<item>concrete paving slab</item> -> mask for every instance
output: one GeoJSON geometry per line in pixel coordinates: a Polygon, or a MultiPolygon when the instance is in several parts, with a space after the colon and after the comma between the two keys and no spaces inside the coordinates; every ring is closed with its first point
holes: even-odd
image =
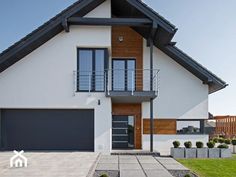
{"type": "Polygon", "coordinates": [[[133,160],[137,159],[136,156],[131,155],[133,156],[128,155],[126,156],[124,155],[122,156],[123,155],[119,156],[120,161],[121,159],[125,160],[129,159],[127,160],[133,160]]]}
{"type": "Polygon", "coordinates": [[[141,170],[142,169],[140,165],[138,163],[136,164],[120,164],[119,166],[121,171],[124,170],[141,170]]]}
{"type": "Polygon", "coordinates": [[[118,167],[118,162],[117,164],[115,163],[98,163],[96,169],[97,170],[104,171],[115,170],[119,170],[118,167]]]}
{"type": "Polygon", "coordinates": [[[101,159],[100,158],[99,163],[118,163],[118,159],[101,159]]]}
{"type": "Polygon", "coordinates": [[[166,170],[145,170],[145,172],[147,176],[148,177],[174,177],[166,170]]]}
{"type": "Polygon", "coordinates": [[[146,176],[142,170],[121,170],[120,173],[120,177],[146,177],[146,176]]]}
{"type": "Polygon", "coordinates": [[[160,170],[165,168],[160,164],[156,163],[143,163],[145,164],[141,164],[142,168],[145,170],[156,170],[154,169],[159,170],[160,168],[160,170]]]}
{"type": "Polygon", "coordinates": [[[142,163],[157,163],[157,162],[154,158],[152,159],[139,159],[139,162],[142,163]]]}
{"type": "Polygon", "coordinates": [[[119,163],[122,164],[128,164],[137,163],[138,164],[139,163],[137,159],[119,159],[119,163]]]}
{"type": "Polygon", "coordinates": [[[58,177],[63,176],[76,177],[83,176],[83,177],[87,175],[92,167],[96,161],[98,155],[97,153],[71,152],[63,152],[59,153],[51,152],[45,152],[23,153],[28,160],[28,168],[9,168],[9,162],[10,158],[14,155],[13,152],[0,152],[0,163],[1,161],[0,170],[0,177],[23,177],[27,176],[34,177],[42,176],[49,177],[57,176],[58,177]]]}

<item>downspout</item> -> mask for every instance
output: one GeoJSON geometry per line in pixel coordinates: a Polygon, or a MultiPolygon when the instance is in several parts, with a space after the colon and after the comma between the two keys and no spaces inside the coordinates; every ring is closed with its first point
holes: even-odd
{"type": "MultiPolygon", "coordinates": [[[[153,127],[154,123],[153,114],[153,98],[151,98],[150,101],[150,152],[153,152],[153,127]]],[[[150,39],[150,90],[153,91],[153,39],[150,39]]]]}

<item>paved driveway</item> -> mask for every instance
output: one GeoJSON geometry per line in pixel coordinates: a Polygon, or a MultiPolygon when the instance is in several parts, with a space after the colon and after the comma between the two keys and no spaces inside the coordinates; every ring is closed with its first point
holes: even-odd
{"type": "Polygon", "coordinates": [[[27,177],[25,176],[33,177],[86,177],[88,174],[91,168],[94,164],[98,156],[98,153],[82,152],[60,152],[56,153],[52,152],[46,153],[24,153],[24,155],[28,160],[28,167],[24,168],[10,168],[9,162],[10,158],[14,155],[13,152],[0,152],[0,177],[27,177]]]}

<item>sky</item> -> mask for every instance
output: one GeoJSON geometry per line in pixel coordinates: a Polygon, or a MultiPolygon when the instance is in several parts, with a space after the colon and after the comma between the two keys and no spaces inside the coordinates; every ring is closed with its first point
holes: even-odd
{"type": "MultiPolygon", "coordinates": [[[[143,1],[151,7],[177,27],[178,30],[173,40],[178,43],[175,45],[211,71],[224,80],[230,85],[226,88],[210,95],[209,96],[209,111],[215,115],[236,115],[236,47],[235,43],[236,39],[236,1],[234,0],[177,0],[145,0],[143,1]]],[[[61,11],[76,1],[77,0],[0,0],[0,52],[7,48],[54,16],[61,11]]]]}

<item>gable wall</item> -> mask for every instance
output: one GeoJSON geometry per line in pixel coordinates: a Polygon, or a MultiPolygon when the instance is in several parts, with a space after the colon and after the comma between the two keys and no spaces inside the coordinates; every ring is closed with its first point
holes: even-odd
{"type": "MultiPolygon", "coordinates": [[[[165,54],[155,47],[154,48],[154,69],[160,69],[159,74],[159,82],[158,86],[159,88],[159,93],[158,97],[154,101],[154,118],[167,119],[208,119],[208,85],[204,85],[201,80],[196,77],[165,54]]],[[[146,43],[144,41],[144,68],[149,68],[150,58],[150,49],[146,47],[146,43]]],[[[149,103],[143,103],[143,117],[150,117],[149,110],[149,103]]]]}
{"type": "MultiPolygon", "coordinates": [[[[3,108],[52,109],[95,109],[95,151],[105,151],[110,150],[111,146],[110,140],[111,138],[110,128],[111,122],[111,100],[105,97],[104,93],[78,93],[74,95],[75,86],[73,73],[77,68],[77,47],[102,47],[111,48],[111,27],[71,26],[69,34],[63,31],[40,47],[0,74],[0,109],[3,108]],[[101,105],[98,105],[98,100],[101,100],[101,105]]],[[[107,1],[89,13],[89,16],[96,16],[96,12],[101,17],[110,17],[110,1],[107,1]]]]}

